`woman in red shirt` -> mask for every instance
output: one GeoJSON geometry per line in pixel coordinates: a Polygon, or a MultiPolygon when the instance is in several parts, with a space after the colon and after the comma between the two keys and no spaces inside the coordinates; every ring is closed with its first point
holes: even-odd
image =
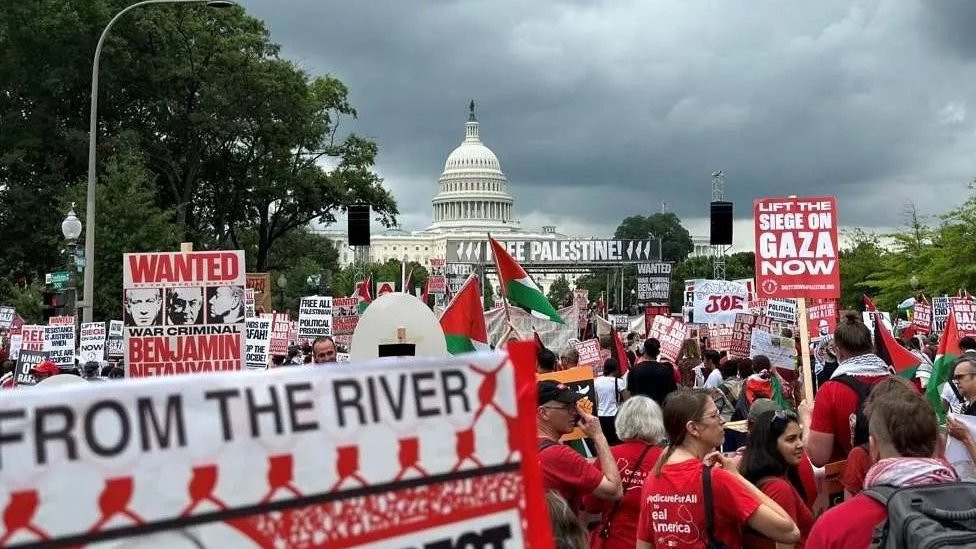
{"type": "MultiPolygon", "coordinates": [[[[760,414],[756,419],[740,465],[741,474],[782,507],[797,525],[802,536],[796,547],[800,549],[813,524],[812,512],[806,503],[805,488],[801,480],[799,466],[804,458],[804,444],[802,438],[802,428],[796,415],[791,412],[779,410],[760,414]]],[[[749,528],[744,535],[744,546],[759,549],[776,549],[775,541],[749,528]]]]}
{"type": "Polygon", "coordinates": [[[796,543],[800,537],[800,532],[786,511],[740,475],[729,458],[714,450],[724,439],[723,420],[712,398],[704,391],[680,388],[667,396],[663,410],[664,426],[671,443],[646,480],[643,491],[637,534],[636,549],[672,548],[705,549],[709,536],[733,549],[742,548],[742,527],[747,524],[763,535],[782,543],[796,543]],[[707,531],[704,483],[705,474],[710,477],[713,520],[712,534],[707,531]],[[705,463],[722,465],[705,470],[705,463]]]}
{"type": "Polygon", "coordinates": [[[590,538],[590,549],[634,549],[641,500],[641,492],[645,481],[663,451],[662,441],[665,437],[661,410],[657,403],[648,397],[637,395],[627,399],[617,412],[615,426],[622,443],[610,448],[619,469],[623,487],[623,496],[619,501],[611,502],[590,496],[584,500],[589,513],[599,513],[599,520],[592,528],[590,538]]]}

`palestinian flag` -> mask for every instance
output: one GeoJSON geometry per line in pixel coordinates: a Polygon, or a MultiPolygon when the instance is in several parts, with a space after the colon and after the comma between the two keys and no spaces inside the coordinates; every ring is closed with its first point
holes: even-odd
{"type": "Polygon", "coordinates": [[[429,307],[429,285],[430,277],[428,276],[423,285],[421,293],[420,298],[423,303],[429,307]]]}
{"type": "Polygon", "coordinates": [[[500,244],[489,235],[489,240],[501,285],[501,294],[512,304],[522,308],[533,314],[560,324],[566,324],[539,288],[518,263],[500,244]]]}
{"type": "MultiPolygon", "coordinates": [[[[885,325],[880,314],[871,314],[873,325],[875,344],[875,354],[887,364],[893,368],[898,376],[909,380],[914,378],[918,367],[921,363],[921,359],[899,344],[885,325]]],[[[867,312],[876,313],[876,308],[872,301],[867,295],[862,295],[867,312]]]]}
{"type": "Polygon", "coordinates": [[[364,280],[356,283],[356,288],[353,297],[357,297],[359,299],[358,304],[358,311],[361,315],[373,300],[370,293],[370,289],[372,286],[372,282],[371,277],[368,277],[364,280]]]}
{"type": "Polygon", "coordinates": [[[613,338],[613,345],[610,350],[611,351],[611,355],[618,363],[620,376],[622,376],[627,373],[629,366],[628,356],[625,348],[620,338],[619,332],[613,330],[611,331],[613,338]]]}
{"type": "Polygon", "coordinates": [[[945,422],[945,415],[940,392],[943,384],[947,382],[951,383],[950,377],[952,364],[962,354],[959,344],[960,336],[953,313],[950,308],[950,313],[947,318],[946,327],[940,338],[937,354],[933,366],[933,371],[926,387],[925,393],[927,398],[935,409],[940,420],[940,424],[945,422]]]}
{"type": "Polygon", "coordinates": [[[488,339],[484,314],[482,306],[480,286],[477,277],[471,274],[445,309],[440,318],[440,323],[445,336],[448,351],[453,355],[489,349],[488,339]]]}

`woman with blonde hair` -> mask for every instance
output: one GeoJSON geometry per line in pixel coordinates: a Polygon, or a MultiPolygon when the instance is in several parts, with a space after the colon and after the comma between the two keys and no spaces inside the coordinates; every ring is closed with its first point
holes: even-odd
{"type": "Polygon", "coordinates": [[[779,543],[794,543],[799,540],[800,532],[788,513],[739,474],[732,460],[715,451],[724,439],[723,420],[712,398],[704,391],[680,388],[667,397],[663,411],[663,422],[670,444],[647,478],[643,489],[636,544],[637,549],[668,547],[705,548],[721,542],[731,549],[742,548],[742,530],[745,525],[779,543]]]}

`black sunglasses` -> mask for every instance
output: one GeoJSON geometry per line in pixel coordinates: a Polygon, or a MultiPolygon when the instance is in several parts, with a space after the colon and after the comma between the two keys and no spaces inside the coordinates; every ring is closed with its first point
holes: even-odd
{"type": "Polygon", "coordinates": [[[776,410],[772,415],[770,419],[770,426],[776,421],[798,421],[798,418],[796,414],[790,411],[784,410],[776,410]]]}

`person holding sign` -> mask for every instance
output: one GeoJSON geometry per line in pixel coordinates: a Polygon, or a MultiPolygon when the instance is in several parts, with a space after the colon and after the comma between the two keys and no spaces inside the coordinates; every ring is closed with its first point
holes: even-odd
{"type": "Polygon", "coordinates": [[[705,391],[681,388],[668,396],[663,411],[664,424],[670,444],[645,481],[637,533],[636,549],[673,547],[704,548],[708,542],[721,542],[732,548],[742,547],[742,528],[746,525],[776,542],[792,544],[800,539],[799,529],[783,508],[740,475],[733,460],[714,451],[724,440],[723,422],[718,408],[705,391]]]}
{"type": "Polygon", "coordinates": [[[540,463],[545,490],[554,490],[565,499],[576,512],[582,507],[582,498],[591,494],[600,499],[617,500],[622,496],[622,485],[617,465],[597,418],[579,409],[577,402],[583,397],[567,386],[555,381],[548,380],[538,382],[537,434],[540,463]],[[596,469],[576,451],[558,441],[561,437],[573,431],[578,426],[585,436],[593,441],[600,469],[596,469]]]}

